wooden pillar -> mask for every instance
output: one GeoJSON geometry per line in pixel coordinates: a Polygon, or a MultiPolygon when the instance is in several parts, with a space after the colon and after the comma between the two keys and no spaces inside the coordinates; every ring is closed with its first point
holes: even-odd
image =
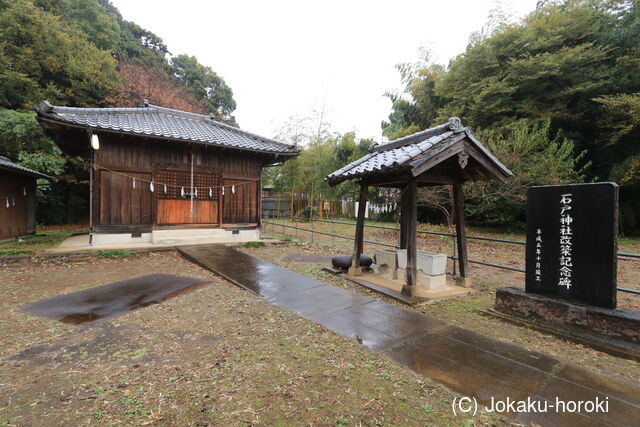
{"type": "Polygon", "coordinates": [[[464,197],[461,183],[453,184],[454,208],[454,212],[456,227],[459,269],[460,277],[464,278],[468,278],[468,265],[467,244],[464,214],[464,197]]]}
{"type": "Polygon", "coordinates": [[[407,261],[406,266],[406,283],[403,287],[402,292],[403,294],[411,296],[415,294],[416,278],[417,238],[416,228],[417,216],[417,186],[415,181],[411,181],[407,187],[406,191],[406,205],[405,203],[406,212],[405,217],[407,261]]]}
{"type": "Polygon", "coordinates": [[[352,275],[358,275],[361,273],[360,266],[360,256],[363,252],[364,223],[365,217],[367,195],[368,185],[361,183],[360,189],[356,228],[354,243],[354,250],[352,260],[352,266],[349,272],[352,275]]]}
{"type": "Polygon", "coordinates": [[[400,224],[399,245],[400,249],[407,249],[407,218],[406,214],[407,210],[407,190],[406,188],[401,191],[400,206],[401,210],[400,215],[400,224]]]}

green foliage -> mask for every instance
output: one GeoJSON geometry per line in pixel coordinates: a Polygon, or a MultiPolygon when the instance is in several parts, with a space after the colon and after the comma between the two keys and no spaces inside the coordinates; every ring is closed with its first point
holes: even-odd
{"type": "Polygon", "coordinates": [[[263,241],[250,241],[244,243],[244,247],[249,248],[257,248],[265,246],[265,242],[263,241]]]}
{"type": "Polygon", "coordinates": [[[63,0],[61,3],[60,14],[64,17],[66,21],[76,23],[83,33],[87,34],[92,42],[100,49],[107,50],[114,50],[117,46],[120,40],[120,28],[117,17],[113,13],[109,13],[105,7],[97,0],[63,0]]]}
{"type": "Polygon", "coordinates": [[[315,207],[311,208],[310,206],[307,206],[302,209],[301,216],[304,220],[310,220],[312,212],[314,218],[318,218],[319,214],[318,209],[315,207]]]}
{"type": "Polygon", "coordinates": [[[494,181],[480,181],[467,184],[465,190],[468,201],[465,207],[473,220],[502,225],[524,225],[527,188],[534,185],[555,185],[583,181],[585,172],[589,165],[577,166],[585,153],[575,155],[574,143],[561,135],[553,132],[549,120],[537,123],[531,123],[524,118],[508,126],[504,134],[494,130],[481,131],[478,136],[495,155],[512,171],[517,171],[511,179],[505,184],[494,181]]]}
{"type": "MultiPolygon", "coordinates": [[[[406,89],[403,94],[388,94],[393,103],[389,120],[382,123],[385,135],[394,138],[446,121],[447,117],[458,116],[478,133],[493,140],[500,159],[510,154],[503,145],[510,145],[512,136],[518,137],[518,120],[526,119],[529,127],[547,128],[548,142],[558,155],[565,156],[560,165],[551,163],[552,153],[533,151],[517,142],[513,146],[525,156],[543,155],[543,164],[552,168],[553,179],[547,177],[538,166],[538,157],[529,157],[528,162],[518,161],[511,166],[516,178],[521,174],[529,185],[541,184],[559,179],[574,158],[574,172],[579,176],[583,174],[580,170],[591,161],[591,166],[583,172],[588,180],[616,179],[624,187],[638,187],[639,174],[636,159],[640,158],[640,147],[637,143],[640,133],[639,119],[640,103],[640,3],[628,0],[565,0],[543,2],[521,22],[509,22],[497,12],[484,29],[472,36],[465,52],[451,60],[447,68],[431,62],[427,52],[419,63],[398,66],[406,89]],[[569,157],[562,142],[565,138],[573,141],[573,155],[569,157]],[[507,142],[498,144],[498,135],[507,142]]],[[[519,208],[510,213],[508,206],[504,206],[506,218],[484,217],[486,221],[503,223],[518,215],[519,208]]],[[[487,204],[499,205],[502,196],[497,196],[494,203],[489,196],[474,213],[485,216],[487,204]]],[[[640,191],[624,191],[622,197],[640,197],[640,191]]]]}
{"type": "Polygon", "coordinates": [[[128,251],[116,250],[104,250],[98,252],[98,257],[100,258],[111,259],[118,259],[130,257],[137,256],[137,253],[128,251]]]}
{"type": "MultiPolygon", "coordinates": [[[[325,180],[326,175],[361,157],[369,152],[374,143],[372,139],[358,139],[353,131],[341,135],[330,132],[329,124],[321,120],[321,114],[316,118],[291,118],[282,128],[277,138],[297,143],[305,148],[296,159],[287,161],[283,165],[267,169],[263,175],[263,179],[272,183],[276,191],[287,194],[304,194],[307,200],[329,200],[354,199],[359,192],[356,183],[349,181],[331,188],[325,180]]],[[[310,211],[300,212],[308,217],[310,211]]],[[[318,215],[317,208],[314,212],[314,217],[318,215]]]]}
{"type": "Polygon", "coordinates": [[[0,256],[10,256],[19,255],[30,254],[34,254],[34,251],[30,250],[0,250],[0,256]]]}
{"type": "Polygon", "coordinates": [[[50,141],[44,134],[42,129],[35,119],[35,113],[31,112],[20,112],[3,108],[0,107],[0,154],[15,160],[20,152],[25,150],[34,151],[42,148],[43,145],[50,141]]]}
{"type": "Polygon", "coordinates": [[[0,6],[0,75],[0,106],[13,109],[25,109],[44,99],[57,103],[81,106],[98,106],[105,105],[105,98],[118,87],[119,82],[115,67],[115,61],[109,53],[96,47],[76,25],[37,7],[29,0],[16,0],[0,6]]]}
{"type": "Polygon", "coordinates": [[[235,120],[232,114],[236,107],[231,88],[209,67],[203,65],[198,62],[196,57],[185,55],[178,55],[170,60],[171,71],[187,88],[198,100],[204,100],[207,110],[214,115],[216,119],[231,124],[236,125],[235,120]]]}

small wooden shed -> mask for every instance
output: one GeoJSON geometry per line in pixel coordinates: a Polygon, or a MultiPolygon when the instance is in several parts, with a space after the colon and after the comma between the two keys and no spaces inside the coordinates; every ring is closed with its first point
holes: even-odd
{"type": "Polygon", "coordinates": [[[452,185],[453,191],[460,278],[468,278],[468,263],[464,215],[464,199],[462,186],[465,182],[496,179],[503,182],[513,174],[476,139],[469,128],[462,125],[459,118],[453,116],[447,123],[373,147],[370,153],[325,177],[330,185],[336,185],[346,180],[357,179],[360,183],[360,191],[352,271],[356,275],[359,268],[360,255],[363,251],[364,217],[368,186],[399,188],[401,192],[400,248],[407,250],[406,284],[401,293],[410,296],[414,295],[416,282],[416,226],[417,208],[416,203],[417,187],[439,185],[452,185]]]}
{"type": "Polygon", "coordinates": [[[51,179],[49,176],[14,163],[6,157],[0,156],[0,242],[7,241],[35,233],[36,221],[36,180],[40,178],[51,179]]]}
{"type": "MultiPolygon", "coordinates": [[[[216,121],[212,117],[152,105],[145,101],[144,106],[139,108],[76,108],[55,106],[43,101],[37,109],[37,117],[42,126],[56,141],[63,151],[91,159],[91,185],[90,220],[92,236],[114,234],[129,235],[151,241],[159,236],[158,231],[174,230],[190,230],[197,236],[206,234],[204,229],[258,230],[260,219],[260,181],[262,167],[295,158],[300,150],[297,146],[268,139],[216,121]]],[[[111,235],[110,242],[117,241],[111,235]]]]}

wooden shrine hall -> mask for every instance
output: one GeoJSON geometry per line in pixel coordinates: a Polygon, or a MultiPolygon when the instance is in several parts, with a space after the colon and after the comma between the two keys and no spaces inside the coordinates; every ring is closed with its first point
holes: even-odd
{"type": "Polygon", "coordinates": [[[453,189],[454,212],[456,227],[459,269],[460,277],[456,280],[466,286],[470,286],[464,214],[464,199],[462,186],[465,182],[496,179],[504,183],[512,174],[497,158],[476,139],[469,128],[462,125],[459,118],[453,116],[447,123],[376,146],[369,153],[327,176],[328,183],[334,186],[346,180],[357,179],[360,184],[360,189],[355,242],[351,268],[348,273],[353,276],[361,274],[359,255],[363,253],[364,221],[368,186],[395,188],[401,189],[400,250],[406,249],[406,281],[402,287],[402,294],[408,296],[416,295],[416,260],[417,186],[451,185],[453,189]]]}
{"type": "Polygon", "coordinates": [[[0,155],[0,242],[8,241],[34,234],[36,230],[36,199],[37,179],[44,179],[51,180],[52,177],[36,171],[14,163],[6,157],[0,155]]]}
{"type": "Polygon", "coordinates": [[[37,109],[37,119],[65,153],[89,159],[91,164],[89,217],[91,234],[89,244],[93,246],[148,244],[202,243],[218,241],[255,240],[259,235],[261,197],[260,184],[261,168],[295,158],[301,150],[295,146],[265,138],[217,121],[208,116],[151,105],[145,99],[144,106],[136,108],[78,108],[55,106],[43,101],[37,109]]]}

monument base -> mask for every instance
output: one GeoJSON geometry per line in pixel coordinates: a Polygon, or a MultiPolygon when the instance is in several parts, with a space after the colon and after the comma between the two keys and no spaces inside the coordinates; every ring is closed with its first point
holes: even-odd
{"type": "Polygon", "coordinates": [[[514,318],[521,322],[525,322],[535,328],[540,328],[591,346],[600,350],[635,359],[640,359],[640,311],[624,309],[607,309],[574,303],[569,301],[532,293],[527,293],[521,289],[508,287],[497,289],[496,294],[496,302],[493,310],[496,314],[514,318]]]}

